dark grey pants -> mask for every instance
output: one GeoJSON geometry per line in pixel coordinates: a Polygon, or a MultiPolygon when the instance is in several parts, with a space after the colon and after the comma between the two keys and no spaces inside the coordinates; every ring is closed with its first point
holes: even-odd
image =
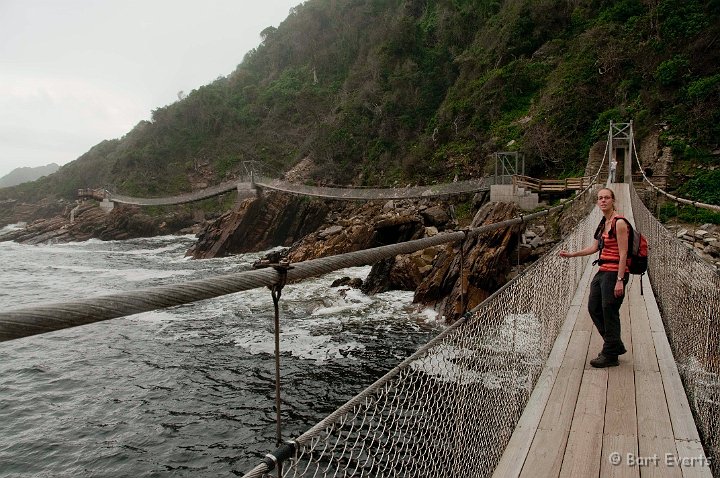
{"type": "MultiPolygon", "coordinates": [[[[621,339],[621,326],[619,309],[624,299],[624,295],[618,298],[613,295],[617,279],[617,270],[607,272],[598,272],[594,277],[591,283],[588,306],[589,313],[596,328],[604,340],[602,354],[614,358],[627,352],[621,339]]],[[[628,278],[626,273],[624,285],[626,285],[628,278]]]]}

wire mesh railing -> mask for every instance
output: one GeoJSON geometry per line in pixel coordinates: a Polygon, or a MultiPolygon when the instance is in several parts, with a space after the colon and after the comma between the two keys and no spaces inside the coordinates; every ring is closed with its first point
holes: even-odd
{"type": "MultiPolygon", "coordinates": [[[[285,477],[308,476],[338,477],[361,476],[455,476],[478,477],[489,476],[499,461],[550,353],[583,272],[584,261],[566,261],[558,257],[554,250],[544,256],[531,267],[390,372],[298,438],[268,456],[265,461],[246,474],[247,478],[266,476],[279,464],[285,477]]],[[[588,246],[600,217],[595,210],[584,219],[564,241],[555,247],[576,250],[588,246]]]]}
{"type": "Polygon", "coordinates": [[[634,188],[630,188],[632,205],[636,226],[647,238],[649,246],[649,275],[661,313],[670,345],[700,434],[715,476],[720,476],[720,276],[714,266],[706,262],[693,251],[684,245],[655,218],[642,202],[634,188]]]}

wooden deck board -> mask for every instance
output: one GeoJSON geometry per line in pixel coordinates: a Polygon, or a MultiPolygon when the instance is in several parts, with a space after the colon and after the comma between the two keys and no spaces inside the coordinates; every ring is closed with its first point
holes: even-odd
{"type": "Polygon", "coordinates": [[[600,468],[601,454],[597,452],[602,449],[602,444],[608,373],[606,369],[585,369],[582,380],[560,473],[560,477],[598,476],[600,468]]]}
{"type": "MultiPolygon", "coordinates": [[[[553,388],[538,428],[544,430],[548,430],[556,428],[561,428],[569,431],[583,374],[583,366],[575,367],[570,364],[560,368],[553,388]]],[[[575,343],[582,344],[587,348],[587,333],[579,332],[574,341],[575,343]]],[[[581,366],[583,361],[579,361],[581,366]]]]}
{"type": "Polygon", "coordinates": [[[700,439],[680,377],[673,355],[666,336],[658,308],[654,296],[651,285],[648,284],[645,288],[646,293],[643,297],[646,307],[654,341],[659,369],[662,377],[675,439],[695,442],[699,445],[700,439]]]}
{"type": "Polygon", "coordinates": [[[632,368],[631,362],[622,362],[620,366],[608,369],[608,379],[607,402],[605,413],[605,422],[604,435],[610,435],[637,436],[637,425],[634,372],[632,368]]]}
{"type": "Polygon", "coordinates": [[[640,468],[642,478],[650,477],[667,478],[681,478],[683,474],[679,466],[668,466],[666,455],[672,457],[677,455],[677,450],[675,442],[672,438],[639,436],[639,462],[636,466],[640,468]]]}
{"type": "Polygon", "coordinates": [[[600,455],[597,451],[602,449],[602,433],[593,433],[582,431],[571,431],[566,448],[561,467],[560,477],[566,478],[589,477],[594,477],[599,476],[600,468],[601,464],[600,455]]]}
{"type": "Polygon", "coordinates": [[[540,476],[547,477],[558,477],[560,473],[568,437],[569,431],[561,428],[554,428],[550,429],[538,429],[529,452],[526,460],[519,476],[522,478],[535,478],[540,476]],[[544,444],[551,443],[557,444],[553,447],[549,447],[544,444]]]}
{"type": "Polygon", "coordinates": [[[638,456],[638,443],[636,435],[629,436],[621,435],[610,435],[604,434],[603,439],[602,454],[600,476],[604,477],[623,478],[636,478],[640,476],[640,471],[638,467],[628,465],[626,458],[628,456],[638,456]],[[620,461],[616,464],[611,462],[611,458],[615,452],[620,457],[620,461]]]}
{"type": "Polygon", "coordinates": [[[710,469],[709,464],[704,458],[705,457],[702,445],[699,441],[694,441],[676,440],[676,446],[678,453],[678,458],[686,460],[682,462],[681,470],[684,478],[712,478],[712,473],[710,469]]]}
{"type": "Polygon", "coordinates": [[[631,324],[634,349],[633,357],[635,370],[642,371],[659,371],[653,337],[648,319],[647,312],[644,301],[639,294],[639,288],[638,284],[635,280],[629,287],[628,294],[628,299],[631,316],[633,317],[631,324]]]}

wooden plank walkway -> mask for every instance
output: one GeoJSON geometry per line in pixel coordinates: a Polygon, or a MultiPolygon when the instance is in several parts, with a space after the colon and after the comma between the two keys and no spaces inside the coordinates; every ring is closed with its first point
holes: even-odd
{"type": "Polygon", "coordinates": [[[710,472],[666,336],[651,286],[647,278],[643,278],[644,295],[640,295],[639,277],[632,277],[621,311],[623,340],[628,352],[620,358],[620,366],[596,370],[588,364],[602,348],[602,340],[594,327],[587,311],[589,283],[597,268],[589,265],[591,257],[567,318],[545,368],[493,477],[651,477],[711,477],[710,472]]]}

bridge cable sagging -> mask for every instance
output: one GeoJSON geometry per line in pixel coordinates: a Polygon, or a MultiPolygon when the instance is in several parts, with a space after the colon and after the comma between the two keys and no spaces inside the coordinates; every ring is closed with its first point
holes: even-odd
{"type": "MultiPolygon", "coordinates": [[[[498,462],[539,376],[561,327],[584,269],[585,261],[569,261],[559,258],[556,253],[559,248],[578,249],[588,245],[600,216],[595,212],[583,220],[572,234],[528,269],[392,370],[319,423],[293,441],[295,454],[287,463],[284,476],[454,476],[475,477],[488,476],[498,462]]],[[[266,476],[270,470],[266,461],[244,475],[248,478],[266,476]]]]}

